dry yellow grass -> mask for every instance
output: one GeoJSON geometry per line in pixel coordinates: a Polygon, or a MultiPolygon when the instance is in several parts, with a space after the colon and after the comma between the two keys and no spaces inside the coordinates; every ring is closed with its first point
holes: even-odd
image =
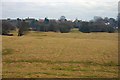
{"type": "Polygon", "coordinates": [[[52,78],[56,77],[63,78],[81,78],[88,77],[92,78],[95,77],[99,78],[100,77],[104,78],[113,77],[117,77],[118,75],[118,34],[116,33],[73,33],[75,32],[69,33],[63,33],[45,32],[47,33],[39,32],[28,32],[30,33],[24,36],[20,37],[19,37],[15,34],[16,35],[11,37],[9,36],[3,36],[3,78],[10,78],[8,77],[17,78],[42,78],[52,78]]]}

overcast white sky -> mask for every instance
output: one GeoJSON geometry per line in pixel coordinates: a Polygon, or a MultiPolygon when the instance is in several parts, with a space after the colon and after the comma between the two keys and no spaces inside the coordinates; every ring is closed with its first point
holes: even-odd
{"type": "Polygon", "coordinates": [[[45,17],[58,19],[59,17],[63,15],[66,16],[67,19],[71,19],[74,20],[76,18],[84,20],[88,20],[93,19],[94,16],[97,16],[106,17],[104,16],[116,18],[118,13],[118,1],[120,0],[2,0],[2,18],[18,18],[16,17],[22,18],[31,17],[39,19],[39,18],[43,18],[45,17]]]}

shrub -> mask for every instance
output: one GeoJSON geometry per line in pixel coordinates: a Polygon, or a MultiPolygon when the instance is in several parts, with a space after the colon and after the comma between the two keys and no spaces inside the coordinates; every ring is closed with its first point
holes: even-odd
{"type": "Polygon", "coordinates": [[[49,24],[41,23],[39,24],[39,28],[40,26],[39,31],[48,32],[48,30],[49,24]]]}
{"type": "Polygon", "coordinates": [[[48,30],[50,31],[57,32],[59,31],[59,28],[57,23],[50,23],[48,30]]]}
{"type": "Polygon", "coordinates": [[[83,32],[84,33],[90,33],[90,29],[89,24],[88,22],[82,22],[81,25],[81,27],[79,27],[79,31],[83,32]]]}
{"type": "Polygon", "coordinates": [[[115,31],[115,29],[114,28],[109,26],[107,29],[108,31],[108,33],[114,33],[115,31]]]}
{"type": "Polygon", "coordinates": [[[66,22],[61,22],[59,25],[59,31],[62,33],[66,33],[70,32],[72,27],[69,23],[65,21],[66,22]]]}
{"type": "Polygon", "coordinates": [[[80,26],[79,31],[86,33],[95,32],[107,32],[111,33],[115,32],[115,29],[112,27],[108,25],[103,24],[105,23],[101,23],[93,22],[94,23],[86,22],[82,22],[81,24],[81,28],[80,26]]]}
{"type": "Polygon", "coordinates": [[[2,21],[2,35],[8,35],[11,30],[16,30],[14,29],[16,28],[7,21],[2,21]]]}
{"type": "Polygon", "coordinates": [[[24,35],[26,31],[28,31],[30,26],[29,23],[25,22],[25,20],[21,21],[21,22],[19,26],[18,36],[20,36],[24,35]]]}

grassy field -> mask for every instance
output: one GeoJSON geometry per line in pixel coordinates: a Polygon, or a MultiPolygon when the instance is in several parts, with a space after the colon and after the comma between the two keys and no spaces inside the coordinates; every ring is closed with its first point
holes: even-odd
{"type": "Polygon", "coordinates": [[[44,32],[30,32],[26,35],[19,38],[15,32],[15,36],[4,36],[2,37],[3,43],[3,57],[2,55],[3,61],[3,78],[54,78],[103,78],[110,78],[117,77],[118,75],[118,34],[116,33],[83,33],[77,32],[73,30],[71,33],[64,33],[44,32]]]}

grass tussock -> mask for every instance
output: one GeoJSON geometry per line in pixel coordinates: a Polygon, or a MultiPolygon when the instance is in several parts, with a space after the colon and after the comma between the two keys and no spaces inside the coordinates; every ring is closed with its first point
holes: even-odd
{"type": "Polygon", "coordinates": [[[15,50],[8,48],[7,49],[3,49],[2,54],[3,55],[8,55],[13,54],[13,51],[15,50]]]}

